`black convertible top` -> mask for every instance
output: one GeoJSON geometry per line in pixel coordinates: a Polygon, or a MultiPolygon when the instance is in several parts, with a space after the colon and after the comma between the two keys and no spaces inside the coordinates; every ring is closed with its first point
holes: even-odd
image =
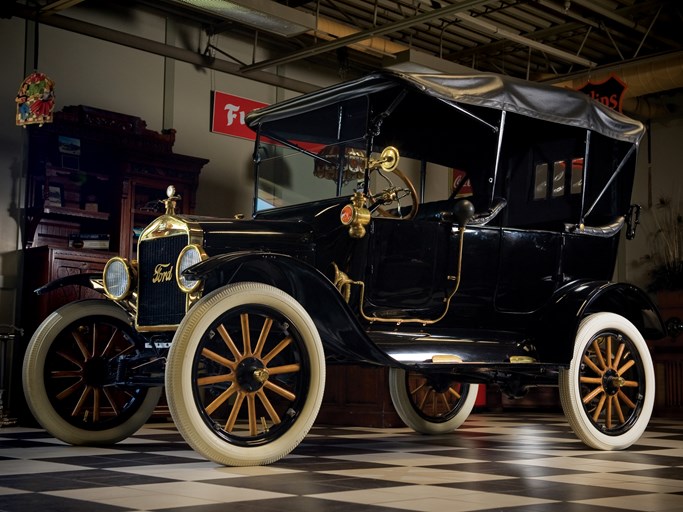
{"type": "Polygon", "coordinates": [[[517,114],[560,124],[569,125],[593,131],[613,139],[637,144],[645,133],[643,124],[609,108],[580,92],[495,74],[479,74],[455,75],[404,73],[389,71],[379,71],[355,80],[338,84],[250,112],[246,118],[246,125],[255,130],[263,123],[286,118],[345,100],[375,93],[394,87],[410,88],[446,101],[467,105],[474,105],[517,114]]]}

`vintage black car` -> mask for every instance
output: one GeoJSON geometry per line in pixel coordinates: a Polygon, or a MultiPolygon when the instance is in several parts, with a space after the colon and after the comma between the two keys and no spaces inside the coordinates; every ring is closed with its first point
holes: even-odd
{"type": "Polygon", "coordinates": [[[272,464],[299,445],[315,421],[323,396],[327,364],[346,363],[389,367],[391,400],[406,425],[427,435],[454,431],[472,411],[479,384],[496,385],[509,397],[522,397],[530,386],[559,386],[562,407],[575,434],[590,447],[606,450],[627,448],[642,436],[652,412],[655,388],[653,367],[645,340],[664,336],[661,317],[646,294],[631,284],[611,282],[620,239],[634,237],[639,209],[630,202],[638,146],[644,126],[578,93],[495,75],[452,76],[379,72],[249,113],[246,123],[256,132],[253,218],[216,219],[175,214],[175,193],[171,186],[165,212],[140,235],[137,261],[112,258],[101,275],[75,276],[48,284],[39,293],[75,283],[101,290],[108,299],[70,303],[47,318],[30,341],[23,369],[25,391],[32,413],[52,435],[72,444],[110,444],[129,436],[149,418],[165,385],[167,402],[179,432],[197,452],[223,465],[272,464]]]}

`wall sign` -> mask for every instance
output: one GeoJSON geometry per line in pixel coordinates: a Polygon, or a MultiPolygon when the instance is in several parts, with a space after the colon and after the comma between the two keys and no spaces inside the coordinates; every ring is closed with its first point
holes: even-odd
{"type": "Polygon", "coordinates": [[[585,93],[609,107],[617,111],[622,112],[622,105],[624,96],[627,86],[622,80],[612,73],[608,78],[598,82],[593,82],[589,81],[582,87],[578,88],[578,91],[585,93]]]}
{"type": "Polygon", "coordinates": [[[245,123],[246,114],[253,110],[268,105],[264,103],[217,91],[212,91],[211,132],[218,133],[238,137],[250,140],[255,140],[255,132],[248,128],[245,123]]]}

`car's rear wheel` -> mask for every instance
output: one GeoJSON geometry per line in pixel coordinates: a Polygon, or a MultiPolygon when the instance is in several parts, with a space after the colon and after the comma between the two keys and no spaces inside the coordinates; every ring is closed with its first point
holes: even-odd
{"type": "Polygon", "coordinates": [[[169,408],[178,429],[185,439],[198,453],[220,464],[238,466],[269,464],[285,456],[299,444],[308,432],[317,416],[323,397],[325,382],[325,363],[322,343],[312,319],[296,300],[279,289],[259,283],[237,283],[214,291],[195,304],[178,328],[170,350],[166,376],[166,385],[169,408]]]}
{"type": "Polygon", "coordinates": [[[641,334],[631,322],[621,316],[610,313],[598,313],[585,318],[581,323],[576,337],[573,357],[569,369],[561,370],[559,379],[561,403],[565,414],[575,434],[588,446],[603,450],[616,450],[628,448],[639,439],[647,427],[653,409],[655,389],[653,364],[646,344],[641,334]]]}
{"type": "Polygon", "coordinates": [[[36,420],[53,436],[73,445],[101,445],[112,444],[128,437],[138,430],[152,414],[163,388],[132,387],[116,385],[111,374],[112,363],[121,355],[134,355],[137,350],[134,333],[126,313],[114,304],[104,300],[88,300],[68,304],[49,315],[37,329],[27,347],[23,365],[23,386],[28,406],[36,420]]]}
{"type": "Polygon", "coordinates": [[[451,432],[459,427],[469,416],[474,406],[477,397],[478,385],[455,382],[449,376],[441,375],[427,375],[396,368],[391,368],[389,374],[389,385],[392,402],[399,416],[407,426],[418,432],[425,434],[439,434],[451,432]]]}

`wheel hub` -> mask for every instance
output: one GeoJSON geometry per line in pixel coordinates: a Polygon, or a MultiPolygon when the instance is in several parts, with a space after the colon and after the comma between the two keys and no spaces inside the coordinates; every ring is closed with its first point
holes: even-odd
{"type": "Polygon", "coordinates": [[[427,377],[427,385],[433,389],[437,393],[444,393],[448,391],[451,386],[452,382],[452,378],[450,376],[436,375],[431,375],[427,377]]]}
{"type": "Polygon", "coordinates": [[[95,357],[86,361],[84,365],[83,375],[86,384],[95,387],[102,387],[107,383],[108,371],[107,362],[102,357],[95,357]]]}
{"type": "Polygon", "coordinates": [[[603,387],[605,391],[608,395],[612,396],[618,393],[621,387],[623,387],[625,383],[625,379],[618,374],[615,369],[608,369],[603,376],[603,387]]]}
{"type": "Polygon", "coordinates": [[[236,372],[237,382],[242,389],[247,392],[253,392],[258,390],[263,387],[264,383],[268,380],[269,373],[262,362],[258,359],[253,357],[243,359],[238,365],[236,372]]]}

